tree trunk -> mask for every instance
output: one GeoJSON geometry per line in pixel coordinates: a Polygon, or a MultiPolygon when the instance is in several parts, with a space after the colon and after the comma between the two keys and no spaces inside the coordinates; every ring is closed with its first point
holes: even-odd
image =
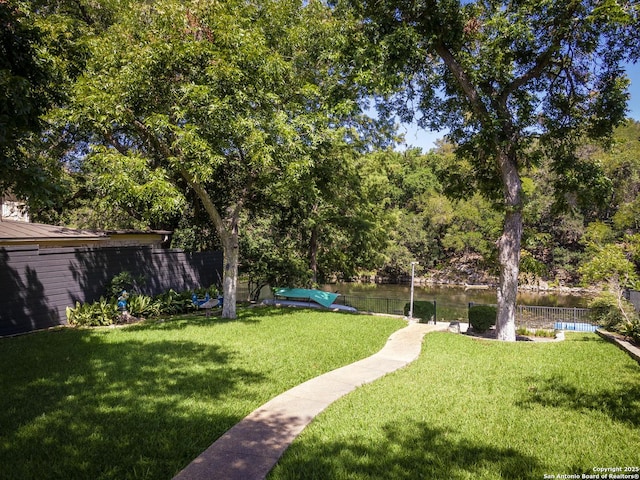
{"type": "Polygon", "coordinates": [[[506,211],[502,235],[498,242],[500,274],[500,280],[497,294],[498,310],[496,328],[496,338],[505,341],[516,341],[515,324],[516,308],[521,240],[523,228],[522,213],[522,188],[515,158],[507,153],[503,152],[497,157],[502,175],[506,211]]]}
{"type": "Polygon", "coordinates": [[[222,242],[223,248],[223,296],[224,298],[223,303],[222,318],[232,319],[236,318],[237,283],[238,279],[239,246],[237,226],[233,231],[226,235],[222,242]]]}
{"type": "Polygon", "coordinates": [[[309,242],[309,267],[312,273],[312,277],[311,280],[313,284],[317,284],[317,261],[318,239],[318,226],[313,226],[311,232],[311,236],[309,242]]]}
{"type": "Polygon", "coordinates": [[[496,336],[499,340],[512,341],[516,340],[515,327],[516,301],[518,284],[520,249],[522,230],[522,212],[506,212],[503,233],[498,243],[500,272],[500,281],[497,293],[498,311],[496,327],[496,336]]]}
{"type": "Polygon", "coordinates": [[[187,169],[181,168],[180,173],[200,199],[215,227],[222,244],[223,250],[223,303],[222,318],[236,319],[236,313],[237,285],[238,277],[239,249],[239,234],[238,221],[241,203],[235,206],[230,222],[225,222],[218,211],[205,187],[194,178],[187,169]]]}

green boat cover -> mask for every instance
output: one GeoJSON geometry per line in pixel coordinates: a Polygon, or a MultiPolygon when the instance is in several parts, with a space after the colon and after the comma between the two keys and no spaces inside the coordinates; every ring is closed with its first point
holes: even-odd
{"type": "Polygon", "coordinates": [[[284,297],[295,299],[310,299],[323,306],[329,308],[334,302],[339,295],[339,294],[311,289],[287,288],[280,288],[275,291],[275,296],[284,297]]]}

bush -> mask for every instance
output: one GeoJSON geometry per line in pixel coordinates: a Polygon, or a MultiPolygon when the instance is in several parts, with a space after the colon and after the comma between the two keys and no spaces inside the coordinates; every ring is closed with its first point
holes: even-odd
{"type": "Polygon", "coordinates": [[[541,329],[537,329],[533,331],[521,326],[516,329],[516,334],[524,336],[531,336],[549,338],[554,338],[556,334],[554,330],[541,329]]]}
{"type": "Polygon", "coordinates": [[[589,316],[593,323],[595,323],[609,330],[617,330],[618,325],[619,325],[625,321],[625,317],[618,305],[618,299],[612,292],[602,292],[599,296],[593,299],[589,304],[589,316]]]}
{"type": "MultiPolygon", "coordinates": [[[[212,298],[213,298],[217,297],[220,292],[219,291],[215,285],[213,285],[207,288],[201,288],[194,290],[193,294],[194,293],[200,298],[204,297],[207,293],[212,298]]],[[[191,293],[189,292],[184,292],[187,293],[191,293]]],[[[189,294],[189,298],[191,298],[190,296],[189,294]]]]}
{"type": "Polygon", "coordinates": [[[631,320],[623,323],[619,328],[619,332],[626,337],[632,339],[635,344],[640,345],[640,321],[637,316],[631,320]]]}
{"type": "Polygon", "coordinates": [[[159,305],[150,296],[144,295],[131,295],[127,302],[127,309],[130,314],[137,317],[152,315],[159,315],[159,305]]]}
{"type": "Polygon", "coordinates": [[[625,299],[611,292],[604,292],[589,303],[591,320],[606,329],[620,333],[631,339],[636,343],[640,343],[640,319],[632,304],[625,299]]]}
{"type": "Polygon", "coordinates": [[[140,284],[144,283],[144,276],[133,276],[129,271],[124,271],[114,276],[107,287],[107,295],[111,297],[118,297],[123,291],[132,292],[138,292],[140,284]]]}
{"type": "Polygon", "coordinates": [[[88,303],[82,304],[80,302],[76,302],[75,307],[66,306],[66,314],[68,323],[74,325],[86,325],[90,324],[93,320],[93,309],[92,305],[88,303]]]}
{"type": "Polygon", "coordinates": [[[99,301],[92,303],[87,303],[81,304],[77,301],[75,307],[67,307],[66,312],[68,322],[73,325],[86,326],[101,326],[112,325],[116,319],[118,314],[117,304],[102,297],[99,301]]]}
{"type": "Polygon", "coordinates": [[[159,314],[169,315],[189,312],[194,307],[191,296],[191,292],[187,291],[188,292],[179,293],[172,289],[154,297],[154,301],[158,307],[159,314]]]}
{"type": "MultiPolygon", "coordinates": [[[[178,293],[172,289],[154,297],[141,294],[132,294],[127,296],[127,312],[133,317],[153,317],[165,314],[167,315],[185,313],[198,308],[193,305],[191,297],[193,292],[189,291],[178,293]]],[[[110,299],[102,297],[99,301],[91,303],[84,303],[76,302],[75,307],[66,307],[66,313],[69,324],[81,326],[101,326],[112,325],[118,321],[120,313],[118,309],[117,296],[110,299]]],[[[214,286],[207,289],[199,289],[195,291],[204,294],[208,293],[213,299],[217,294],[217,290],[214,286]]],[[[123,278],[127,277],[127,272],[123,272],[118,278],[123,278]]]]}
{"type": "Polygon", "coordinates": [[[476,306],[470,306],[468,312],[469,322],[474,330],[481,333],[486,331],[496,324],[497,316],[497,307],[486,305],[478,305],[476,306]]]}
{"type": "MultiPolygon", "coordinates": [[[[427,323],[432,320],[435,321],[436,319],[436,302],[422,301],[414,301],[413,316],[420,319],[420,323],[427,323]]],[[[408,302],[404,307],[404,315],[407,316],[409,315],[410,305],[408,302]]]]}

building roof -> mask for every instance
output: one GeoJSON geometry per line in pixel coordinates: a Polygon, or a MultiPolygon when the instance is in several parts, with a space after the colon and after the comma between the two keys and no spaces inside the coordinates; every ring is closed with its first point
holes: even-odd
{"type": "Polygon", "coordinates": [[[79,230],[66,227],[10,220],[1,220],[0,225],[0,245],[32,245],[37,244],[43,246],[65,246],[94,245],[98,244],[102,246],[125,245],[159,244],[167,242],[173,232],[161,230],[145,231],[122,230],[116,231],[99,231],[79,230]]]}
{"type": "Polygon", "coordinates": [[[59,240],[99,240],[107,238],[106,233],[82,230],[78,230],[65,227],[9,220],[4,220],[0,222],[0,241],[36,241],[59,240]]]}

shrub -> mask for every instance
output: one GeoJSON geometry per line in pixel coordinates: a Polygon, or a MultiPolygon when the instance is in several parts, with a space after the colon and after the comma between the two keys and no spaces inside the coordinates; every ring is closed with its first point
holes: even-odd
{"type": "Polygon", "coordinates": [[[107,294],[111,297],[118,297],[123,290],[130,292],[137,292],[139,284],[144,283],[144,276],[133,276],[129,271],[123,271],[112,278],[107,288],[107,294]]]}
{"type": "Polygon", "coordinates": [[[116,303],[112,301],[106,300],[103,296],[99,301],[92,303],[87,303],[81,304],[77,301],[75,307],[67,307],[66,312],[68,322],[73,325],[86,326],[103,326],[113,324],[117,317],[118,311],[116,303]]]}
{"type": "Polygon", "coordinates": [[[495,306],[483,305],[473,305],[475,306],[470,306],[468,312],[469,322],[475,331],[482,333],[490,329],[490,327],[496,324],[497,316],[497,309],[495,306]]]}
{"type": "MultiPolygon", "coordinates": [[[[208,293],[211,298],[214,298],[218,296],[219,292],[219,291],[215,285],[211,285],[213,286],[206,288],[205,287],[196,289],[193,293],[195,293],[199,298],[203,297],[208,293]]],[[[189,293],[191,292],[187,292],[185,293],[189,293]]]]}
{"type": "Polygon", "coordinates": [[[75,307],[66,306],[66,314],[68,323],[74,325],[87,325],[91,323],[93,318],[93,309],[92,305],[88,303],[82,304],[80,302],[76,302],[75,307]]]}
{"type": "Polygon", "coordinates": [[[519,327],[515,330],[517,335],[526,336],[530,336],[550,338],[554,338],[556,334],[554,330],[541,329],[537,329],[533,331],[528,329],[525,327],[519,327]]]}
{"type": "MultiPolygon", "coordinates": [[[[192,302],[191,296],[193,292],[189,291],[178,293],[172,289],[155,297],[139,294],[132,294],[127,297],[127,312],[134,317],[152,317],[164,314],[174,314],[185,313],[196,308],[192,302]]],[[[69,324],[81,326],[100,326],[111,325],[118,321],[120,313],[118,309],[117,296],[110,299],[102,297],[99,301],[91,303],[84,303],[76,302],[75,307],[66,307],[66,313],[69,324]]],[[[202,292],[203,296],[208,292],[213,299],[217,294],[217,290],[214,286],[207,289],[199,289],[195,292],[202,292]]],[[[126,277],[127,272],[123,272],[122,278],[126,277]]]]}
{"type": "Polygon", "coordinates": [[[604,292],[589,303],[591,319],[596,323],[607,329],[620,333],[631,339],[636,343],[640,343],[640,319],[632,304],[622,297],[611,292],[604,292]]]}
{"type": "Polygon", "coordinates": [[[94,303],[95,315],[96,320],[99,325],[109,325],[113,324],[118,315],[118,311],[117,304],[102,297],[101,296],[100,300],[94,303]]]}
{"type": "Polygon", "coordinates": [[[144,295],[138,294],[140,295],[131,295],[127,301],[128,305],[127,309],[130,314],[136,317],[158,314],[159,313],[159,309],[155,304],[153,300],[150,296],[144,295]]]}
{"type": "Polygon", "coordinates": [[[589,303],[589,315],[592,321],[605,328],[616,331],[619,325],[623,324],[628,316],[634,314],[633,310],[633,306],[623,299],[619,299],[617,295],[609,291],[603,292],[589,303]]]}
{"type": "MultiPolygon", "coordinates": [[[[436,302],[422,301],[414,301],[413,316],[420,319],[420,323],[427,323],[432,320],[435,321],[436,317],[436,302]]],[[[404,315],[407,316],[409,315],[410,305],[408,302],[404,307],[404,315]]]]}
{"type": "Polygon", "coordinates": [[[187,291],[188,292],[179,293],[172,289],[154,297],[154,303],[156,303],[158,308],[159,314],[171,315],[174,314],[185,313],[193,309],[193,305],[191,297],[191,292],[187,291]]]}
{"type": "Polygon", "coordinates": [[[623,334],[626,337],[631,338],[635,344],[640,345],[640,321],[637,316],[629,321],[623,323],[619,328],[619,333],[623,334]]]}
{"type": "Polygon", "coordinates": [[[554,330],[540,329],[536,329],[534,333],[534,336],[538,337],[553,338],[556,336],[556,332],[554,330]]]}

